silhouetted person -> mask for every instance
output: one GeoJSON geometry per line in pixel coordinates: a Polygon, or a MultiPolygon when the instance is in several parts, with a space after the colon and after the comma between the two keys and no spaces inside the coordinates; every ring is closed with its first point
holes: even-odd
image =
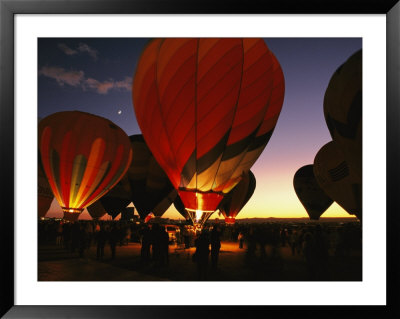
{"type": "Polygon", "coordinates": [[[284,247],[286,246],[287,236],[287,230],[284,228],[282,228],[280,233],[281,239],[281,246],[284,247]]]}
{"type": "Polygon", "coordinates": [[[184,249],[186,249],[190,248],[190,235],[188,229],[184,228],[183,229],[183,233],[184,245],[184,249]]]}
{"type": "Polygon", "coordinates": [[[199,236],[195,241],[196,250],[195,253],[196,257],[195,260],[197,265],[198,279],[201,280],[206,280],[207,278],[208,264],[209,252],[210,254],[208,234],[204,232],[199,235],[199,236]]]}
{"type": "Polygon", "coordinates": [[[238,238],[239,244],[239,248],[242,249],[243,247],[244,240],[244,236],[242,232],[239,232],[238,238]]]}
{"type": "Polygon", "coordinates": [[[316,279],[326,279],[328,266],[329,250],[328,240],[322,229],[320,225],[317,225],[315,231],[314,235],[315,255],[316,261],[315,259],[316,266],[315,264],[316,270],[316,279]]]}
{"type": "Polygon", "coordinates": [[[271,253],[271,257],[275,258],[278,254],[278,249],[280,237],[280,231],[278,227],[273,227],[272,231],[271,229],[271,234],[270,241],[272,248],[271,253]]]}
{"type": "Polygon", "coordinates": [[[63,226],[63,237],[62,241],[64,246],[64,249],[69,250],[70,250],[71,246],[71,224],[69,223],[65,223],[63,226]]]}
{"type": "Polygon", "coordinates": [[[87,222],[85,229],[86,235],[87,244],[87,248],[90,248],[93,240],[94,229],[93,224],[92,222],[87,222]]]}
{"type": "Polygon", "coordinates": [[[71,234],[71,252],[75,252],[79,245],[80,230],[80,226],[78,222],[74,222],[72,225],[71,234]]]}
{"type": "Polygon", "coordinates": [[[78,243],[79,253],[79,257],[83,257],[85,249],[86,249],[87,245],[87,237],[85,224],[80,224],[78,236],[78,243]]]}
{"type": "Polygon", "coordinates": [[[128,245],[131,240],[131,237],[132,233],[131,228],[130,226],[126,226],[125,231],[125,236],[123,241],[124,245],[128,245]]]}
{"type": "Polygon", "coordinates": [[[246,262],[250,264],[251,264],[254,262],[255,258],[256,246],[257,244],[254,232],[254,228],[252,227],[251,226],[246,236],[247,247],[246,256],[246,262]]]}
{"type": "Polygon", "coordinates": [[[109,241],[111,252],[111,258],[112,260],[115,259],[116,249],[117,242],[118,242],[120,237],[120,233],[118,227],[115,225],[113,225],[109,233],[109,241]]]}
{"type": "Polygon", "coordinates": [[[160,255],[161,253],[160,259],[161,265],[169,265],[169,237],[168,233],[165,229],[165,227],[161,227],[163,228],[160,228],[160,241],[161,239],[160,246],[160,255]]]}
{"type": "Polygon", "coordinates": [[[265,260],[267,256],[266,251],[266,245],[268,240],[267,235],[268,232],[266,228],[260,225],[255,228],[255,232],[254,234],[256,242],[256,246],[258,243],[260,250],[260,261],[264,261],[265,260]]]}
{"type": "Polygon", "coordinates": [[[217,270],[218,261],[221,245],[220,237],[221,235],[221,231],[219,227],[220,226],[214,226],[211,232],[211,241],[210,239],[211,247],[211,266],[213,270],[217,270]]]}
{"type": "Polygon", "coordinates": [[[302,254],[303,250],[303,243],[305,231],[303,228],[296,233],[296,240],[297,254],[300,255],[302,254]]]}
{"type": "Polygon", "coordinates": [[[97,250],[96,256],[97,260],[103,260],[104,256],[104,248],[106,243],[107,235],[103,225],[100,228],[100,230],[96,232],[97,250]]]}
{"type": "Polygon", "coordinates": [[[64,223],[60,222],[57,227],[57,231],[56,242],[57,246],[61,246],[62,244],[63,228],[63,224],[64,223]]]}
{"type": "Polygon", "coordinates": [[[123,246],[124,244],[125,239],[126,235],[126,230],[125,225],[118,225],[117,229],[118,231],[118,238],[119,246],[123,246]]]}
{"type": "Polygon", "coordinates": [[[288,236],[287,240],[292,252],[292,256],[295,256],[296,248],[296,231],[289,229],[288,232],[288,236]]]}
{"type": "Polygon", "coordinates": [[[144,229],[143,228],[142,238],[141,257],[142,261],[144,264],[148,264],[150,262],[150,258],[151,238],[151,234],[150,230],[146,225],[144,229]]]}
{"type": "Polygon", "coordinates": [[[156,267],[160,265],[161,251],[161,244],[160,231],[160,227],[158,224],[154,223],[153,225],[152,223],[151,234],[152,254],[152,258],[156,267]]]}
{"type": "Polygon", "coordinates": [[[158,224],[153,224],[152,232],[153,234],[153,256],[154,262],[156,267],[161,267],[168,263],[168,250],[169,238],[168,234],[165,229],[165,227],[158,224]]]}
{"type": "Polygon", "coordinates": [[[314,237],[311,232],[307,232],[304,234],[303,249],[303,254],[305,258],[306,262],[307,272],[308,278],[312,280],[315,279],[316,265],[316,257],[315,244],[314,237]]]}

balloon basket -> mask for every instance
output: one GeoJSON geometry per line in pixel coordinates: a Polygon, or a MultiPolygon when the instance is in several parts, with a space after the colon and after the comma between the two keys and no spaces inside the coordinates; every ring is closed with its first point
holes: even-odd
{"type": "Polygon", "coordinates": [[[228,216],[230,217],[226,217],[225,220],[225,224],[228,225],[234,225],[236,221],[235,218],[236,217],[234,217],[228,216]]]}

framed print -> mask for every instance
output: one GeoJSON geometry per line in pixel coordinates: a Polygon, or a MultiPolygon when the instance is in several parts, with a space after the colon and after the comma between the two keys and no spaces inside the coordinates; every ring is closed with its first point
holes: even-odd
{"type": "Polygon", "coordinates": [[[260,4],[246,3],[246,10],[236,1],[229,7],[208,3],[99,1],[65,1],[39,2],[1,1],[1,148],[3,252],[2,265],[2,313],[6,318],[35,317],[142,317],[230,315],[265,312],[273,316],[330,313],[343,316],[372,313],[384,318],[399,315],[396,287],[398,275],[396,217],[398,147],[397,149],[399,90],[399,4],[395,1],[379,2],[315,3],[308,1],[289,1],[260,4]],[[316,195],[320,211],[310,202],[316,195]],[[304,181],[309,173],[315,185],[304,181]]]}

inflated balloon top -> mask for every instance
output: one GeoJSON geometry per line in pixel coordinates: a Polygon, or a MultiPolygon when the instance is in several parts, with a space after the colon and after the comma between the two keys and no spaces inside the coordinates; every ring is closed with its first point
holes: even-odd
{"type": "Polygon", "coordinates": [[[279,63],[262,39],[218,38],[209,39],[203,38],[175,39],[171,38],[152,40],[144,50],[138,64],[133,84],[133,100],[136,117],[143,135],[152,153],[177,190],[187,210],[197,213],[215,211],[224,195],[237,185],[243,173],[249,171],[269,140],[277,121],[283,103],[284,93],[284,78],[279,63]]]}
{"type": "Polygon", "coordinates": [[[327,125],[333,140],[342,151],[347,160],[348,164],[361,181],[362,169],[362,49],[355,53],[344,63],[338,68],[331,78],[324,97],[324,113],[327,125]]]}
{"type": "Polygon", "coordinates": [[[311,220],[318,220],[323,213],[329,208],[333,201],[324,191],[320,186],[317,181],[314,174],[314,165],[305,165],[296,171],[293,179],[293,183],[295,191],[300,201],[306,210],[311,220]]]}
{"type": "Polygon", "coordinates": [[[132,159],[132,151],[129,139],[123,130],[107,119],[87,113],[76,111],[54,113],[39,122],[39,146],[43,167],[53,193],[65,213],[81,213],[83,209],[102,197],[119,181],[126,172],[132,159]]]}

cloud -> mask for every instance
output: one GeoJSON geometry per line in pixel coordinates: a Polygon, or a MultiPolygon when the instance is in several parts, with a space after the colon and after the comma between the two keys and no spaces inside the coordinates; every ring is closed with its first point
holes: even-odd
{"type": "Polygon", "coordinates": [[[65,84],[76,87],[81,85],[84,79],[84,72],[82,71],[68,71],[62,68],[58,67],[52,67],[44,66],[46,67],[42,67],[39,71],[39,75],[42,75],[56,80],[59,85],[62,86],[65,84]]]}
{"type": "Polygon", "coordinates": [[[117,81],[115,84],[115,87],[120,89],[131,90],[132,84],[132,78],[128,77],[125,77],[125,79],[121,81],[117,81]]]}
{"type": "Polygon", "coordinates": [[[132,81],[131,77],[126,77],[122,80],[118,81],[111,79],[104,81],[100,81],[93,78],[86,78],[83,71],[68,71],[60,67],[50,67],[46,66],[39,69],[39,75],[45,76],[53,79],[57,81],[60,86],[64,86],[66,84],[75,87],[80,87],[83,91],[89,90],[93,90],[100,94],[107,94],[110,90],[131,91],[132,81]]]}
{"type": "Polygon", "coordinates": [[[74,55],[78,53],[78,51],[76,50],[74,50],[70,48],[65,44],[64,43],[60,43],[59,45],[58,43],[58,48],[63,51],[66,55],[74,55]]]}
{"type": "Polygon", "coordinates": [[[95,90],[100,94],[107,94],[109,90],[113,88],[113,82],[109,81],[107,81],[101,82],[97,80],[92,78],[89,78],[85,80],[85,87],[95,90]]]}
{"type": "Polygon", "coordinates": [[[98,51],[93,48],[91,48],[88,44],[84,43],[79,43],[78,47],[75,49],[73,49],[69,47],[64,43],[59,43],[58,46],[59,49],[63,51],[66,55],[75,55],[79,53],[85,53],[92,57],[95,60],[97,60],[99,53],[98,51]]]}
{"type": "Polygon", "coordinates": [[[98,56],[98,51],[92,48],[88,45],[84,43],[80,43],[77,49],[79,51],[83,53],[87,53],[90,56],[96,60],[97,60],[98,56]]]}
{"type": "Polygon", "coordinates": [[[116,89],[118,89],[124,91],[129,91],[131,88],[132,82],[131,78],[127,77],[125,77],[125,79],[121,81],[115,81],[112,79],[105,81],[102,82],[92,78],[89,78],[85,80],[84,86],[88,88],[96,90],[98,94],[107,94],[109,90],[116,89]]]}

